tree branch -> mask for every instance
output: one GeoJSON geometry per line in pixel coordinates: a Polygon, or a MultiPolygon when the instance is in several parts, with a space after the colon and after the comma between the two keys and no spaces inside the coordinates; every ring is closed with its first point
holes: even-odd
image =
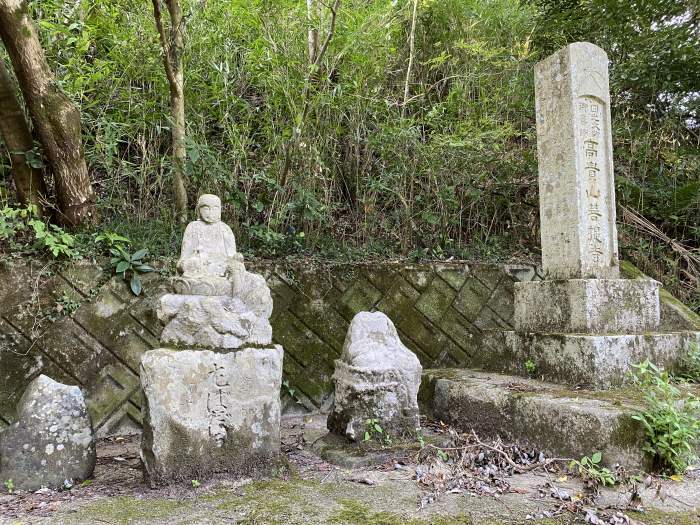
{"type": "Polygon", "coordinates": [[[164,55],[164,64],[169,83],[174,84],[175,82],[175,76],[171,62],[170,49],[166,36],[162,20],[162,16],[160,6],[160,0],[152,0],[155,21],[164,55]]]}

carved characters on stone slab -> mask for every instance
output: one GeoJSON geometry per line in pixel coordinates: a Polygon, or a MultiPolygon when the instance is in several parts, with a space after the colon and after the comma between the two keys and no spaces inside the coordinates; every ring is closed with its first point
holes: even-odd
{"type": "Polygon", "coordinates": [[[585,212],[582,219],[585,224],[586,249],[592,266],[598,265],[602,266],[616,264],[611,253],[611,243],[607,241],[611,237],[609,217],[610,213],[609,206],[611,200],[605,198],[607,188],[606,177],[609,172],[607,164],[608,160],[603,149],[605,145],[604,130],[604,118],[605,104],[594,96],[580,96],[576,103],[576,111],[578,119],[579,142],[577,154],[579,158],[579,163],[583,168],[584,176],[581,182],[585,189],[580,195],[587,201],[583,208],[585,212]]]}
{"type": "Polygon", "coordinates": [[[227,433],[226,428],[226,422],[229,417],[228,410],[232,403],[230,378],[227,373],[226,367],[221,363],[215,360],[212,369],[209,373],[210,377],[210,383],[207,398],[207,409],[209,416],[209,433],[216,443],[217,447],[222,447],[225,442],[227,433]]]}

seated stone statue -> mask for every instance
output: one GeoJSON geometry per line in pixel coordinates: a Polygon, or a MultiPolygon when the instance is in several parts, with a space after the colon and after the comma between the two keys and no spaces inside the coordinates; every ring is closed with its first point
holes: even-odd
{"type": "Polygon", "coordinates": [[[236,276],[244,271],[242,256],[236,252],[235,237],[230,227],[221,221],[221,201],[216,195],[204,194],[198,199],[197,210],[199,219],[189,223],[184,233],[180,258],[176,267],[182,275],[174,280],[175,293],[189,295],[223,296],[232,294],[236,276]]]}
{"type": "Polygon", "coordinates": [[[221,221],[221,201],[216,195],[205,194],[200,197],[197,204],[198,220],[189,223],[184,234],[180,258],[177,264],[179,276],[173,279],[174,294],[166,294],[161,297],[157,311],[158,317],[164,324],[161,341],[189,348],[238,348],[247,344],[271,344],[272,330],[269,321],[273,305],[271,293],[263,276],[246,271],[242,255],[236,252],[235,237],[230,228],[221,221]]]}

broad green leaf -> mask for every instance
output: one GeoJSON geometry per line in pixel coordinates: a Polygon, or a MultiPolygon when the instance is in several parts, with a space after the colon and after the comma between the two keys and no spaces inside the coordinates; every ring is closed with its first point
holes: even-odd
{"type": "Polygon", "coordinates": [[[142,289],[142,284],[140,279],[138,275],[134,274],[131,279],[130,282],[130,287],[133,293],[138,296],[141,293],[142,289]]]}
{"type": "Polygon", "coordinates": [[[148,249],[144,248],[137,251],[131,256],[130,260],[133,262],[137,261],[141,259],[146,255],[148,254],[148,249]]]}

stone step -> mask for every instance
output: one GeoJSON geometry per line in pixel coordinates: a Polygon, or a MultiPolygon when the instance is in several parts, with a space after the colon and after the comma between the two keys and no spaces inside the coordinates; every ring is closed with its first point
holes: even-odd
{"type": "Polygon", "coordinates": [[[419,396],[421,411],[462,431],[474,430],[480,437],[493,438],[499,436],[505,440],[541,450],[550,457],[580,458],[598,451],[602,453],[604,464],[610,466],[618,464],[628,469],[650,470],[652,458],[643,452],[644,434],[643,427],[631,417],[642,405],[641,393],[632,387],[613,389],[605,391],[569,390],[562,386],[526,378],[461,369],[430,369],[424,371],[419,396]]]}
{"type": "Polygon", "coordinates": [[[471,361],[470,366],[500,373],[528,376],[527,363],[534,367],[537,375],[549,381],[571,386],[598,389],[617,388],[629,383],[633,366],[647,359],[668,370],[676,370],[681,356],[688,352],[696,345],[700,345],[700,331],[661,332],[637,334],[613,334],[531,333],[511,331],[485,331],[482,336],[481,351],[471,361]]]}

